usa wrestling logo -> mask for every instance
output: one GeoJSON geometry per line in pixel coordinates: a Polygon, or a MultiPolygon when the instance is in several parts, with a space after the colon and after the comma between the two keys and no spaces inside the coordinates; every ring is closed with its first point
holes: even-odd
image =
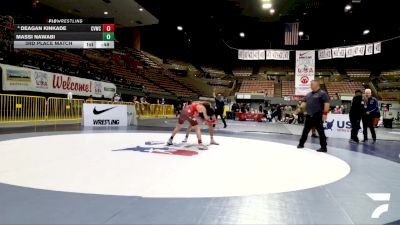
{"type": "Polygon", "coordinates": [[[165,142],[153,141],[146,141],[144,146],[140,146],[130,147],[124,149],[112,150],[115,151],[131,151],[145,153],[165,154],[168,155],[191,156],[199,154],[198,153],[192,145],[186,145],[179,146],[181,145],[171,146],[165,146],[165,142]]]}

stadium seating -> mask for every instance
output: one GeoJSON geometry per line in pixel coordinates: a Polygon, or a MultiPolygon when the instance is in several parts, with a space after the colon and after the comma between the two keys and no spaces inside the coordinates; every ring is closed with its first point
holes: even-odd
{"type": "Polygon", "coordinates": [[[221,78],[225,76],[226,75],[224,71],[223,70],[209,67],[201,67],[202,69],[208,76],[205,77],[208,78],[221,78]]]}
{"type": "Polygon", "coordinates": [[[383,71],[381,74],[381,78],[377,86],[378,86],[379,90],[380,90],[379,94],[383,101],[384,100],[400,100],[400,72],[399,70],[396,70],[392,71],[383,71]]]}
{"type": "Polygon", "coordinates": [[[244,93],[265,93],[268,95],[266,96],[273,97],[274,95],[274,81],[264,80],[244,80],[240,88],[239,92],[244,93]]]}
{"type": "Polygon", "coordinates": [[[294,96],[295,94],[295,82],[293,81],[284,81],[286,80],[282,81],[282,96],[294,96]]]}
{"type": "Polygon", "coordinates": [[[253,72],[251,67],[247,68],[243,68],[235,69],[232,71],[234,76],[239,77],[248,77],[252,75],[252,71],[253,72]]]}
{"type": "Polygon", "coordinates": [[[146,92],[151,93],[155,93],[165,95],[173,95],[179,97],[186,97],[198,95],[195,88],[190,85],[186,86],[185,82],[170,72],[166,71],[148,58],[139,52],[131,49],[118,49],[113,51],[93,50],[77,50],[73,51],[59,50],[43,50],[31,49],[29,50],[21,50],[18,53],[22,62],[18,62],[18,64],[25,64],[49,71],[68,74],[93,79],[103,80],[129,87],[143,87],[146,92]]]}
{"type": "Polygon", "coordinates": [[[329,95],[332,99],[334,97],[336,93],[341,94],[349,94],[353,95],[355,90],[360,89],[360,90],[364,90],[364,87],[361,82],[355,82],[341,81],[337,81],[335,82],[330,82],[326,83],[326,88],[329,95]]]}
{"type": "Polygon", "coordinates": [[[369,77],[371,73],[370,71],[364,70],[347,70],[347,75],[351,78],[355,79],[360,78],[369,78],[369,77]]]}

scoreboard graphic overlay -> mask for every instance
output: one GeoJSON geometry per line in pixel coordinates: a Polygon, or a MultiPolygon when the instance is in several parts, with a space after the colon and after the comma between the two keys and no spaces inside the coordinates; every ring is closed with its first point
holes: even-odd
{"type": "Polygon", "coordinates": [[[115,28],[113,19],[46,19],[43,21],[27,21],[19,20],[15,21],[14,48],[17,49],[98,49],[114,49],[114,32],[115,28]]]}

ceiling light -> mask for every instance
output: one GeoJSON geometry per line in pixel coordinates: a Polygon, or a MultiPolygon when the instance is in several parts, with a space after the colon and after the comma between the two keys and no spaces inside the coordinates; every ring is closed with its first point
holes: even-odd
{"type": "Polygon", "coordinates": [[[352,6],[350,4],[345,6],[345,11],[348,11],[352,9],[352,6]]]}
{"type": "Polygon", "coordinates": [[[304,32],[303,31],[299,31],[298,35],[301,36],[305,35],[304,34],[304,32]]]}
{"type": "Polygon", "coordinates": [[[370,33],[370,30],[367,29],[363,31],[363,35],[366,35],[370,33]]]}
{"type": "Polygon", "coordinates": [[[177,26],[177,30],[182,31],[183,29],[183,27],[181,26],[177,26]]]}
{"type": "Polygon", "coordinates": [[[270,9],[270,13],[273,14],[275,13],[275,9],[270,9]]]}
{"type": "Polygon", "coordinates": [[[270,0],[260,0],[263,2],[270,2],[270,0]]]}
{"type": "Polygon", "coordinates": [[[108,15],[108,12],[106,11],[104,11],[104,15],[108,15]]]}
{"type": "Polygon", "coordinates": [[[268,9],[272,8],[272,4],[270,3],[263,3],[262,6],[263,9],[268,9]]]}
{"type": "Polygon", "coordinates": [[[245,33],[244,32],[240,32],[239,35],[240,37],[244,38],[245,37],[245,33]]]}
{"type": "Polygon", "coordinates": [[[144,9],[143,8],[139,8],[139,11],[143,11],[144,9]]]}

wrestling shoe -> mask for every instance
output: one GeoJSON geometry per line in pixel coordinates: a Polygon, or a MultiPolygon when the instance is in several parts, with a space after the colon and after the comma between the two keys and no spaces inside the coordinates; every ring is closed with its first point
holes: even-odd
{"type": "Polygon", "coordinates": [[[349,141],[350,143],[359,144],[359,141],[351,139],[349,141]]]}
{"type": "Polygon", "coordinates": [[[182,142],[183,143],[187,143],[188,139],[189,138],[185,138],[182,142]]]}
{"type": "Polygon", "coordinates": [[[326,153],[327,151],[327,149],[325,148],[321,148],[315,151],[319,152],[323,152],[326,153]]]}
{"type": "Polygon", "coordinates": [[[213,141],[210,142],[210,145],[219,145],[219,143],[217,143],[217,142],[213,140],[213,141]]]}
{"type": "Polygon", "coordinates": [[[198,144],[197,148],[200,150],[208,150],[208,147],[203,144],[198,144]]]}
{"type": "Polygon", "coordinates": [[[300,144],[296,147],[299,149],[303,149],[304,147],[304,145],[300,145],[300,144]]]}
{"type": "Polygon", "coordinates": [[[172,139],[169,139],[167,143],[167,145],[173,145],[172,139]]]}

